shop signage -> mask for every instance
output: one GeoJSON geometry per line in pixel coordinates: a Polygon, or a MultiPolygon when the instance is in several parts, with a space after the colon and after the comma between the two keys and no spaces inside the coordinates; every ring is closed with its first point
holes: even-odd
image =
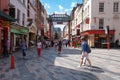
{"type": "Polygon", "coordinates": [[[36,30],[34,26],[32,26],[29,28],[29,32],[36,33],[36,30]]]}
{"type": "Polygon", "coordinates": [[[10,23],[9,22],[4,20],[0,20],[0,23],[4,26],[10,26],[10,23]]]}
{"type": "Polygon", "coordinates": [[[26,29],[21,29],[21,31],[20,29],[21,33],[26,33],[30,32],[26,29]]]}

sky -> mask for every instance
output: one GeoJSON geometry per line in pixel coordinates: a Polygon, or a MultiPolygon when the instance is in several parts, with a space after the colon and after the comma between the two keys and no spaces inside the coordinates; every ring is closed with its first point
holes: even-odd
{"type": "MultiPolygon", "coordinates": [[[[82,3],[82,0],[40,0],[40,1],[42,4],[42,6],[43,4],[46,10],[48,15],[55,13],[53,12],[58,13],[63,13],[67,12],[68,16],[70,14],[72,9],[74,8],[72,7],[75,7],[77,3],[82,3]]],[[[55,25],[55,27],[61,27],[59,28],[63,29],[64,25],[55,25]]]]}
{"type": "Polygon", "coordinates": [[[39,1],[43,4],[41,5],[45,5],[44,6],[47,11],[48,15],[54,13],[52,12],[56,12],[59,13],[57,12],[62,13],[67,12],[69,15],[73,7],[75,7],[77,3],[82,3],[82,0],[41,0],[39,1]]]}

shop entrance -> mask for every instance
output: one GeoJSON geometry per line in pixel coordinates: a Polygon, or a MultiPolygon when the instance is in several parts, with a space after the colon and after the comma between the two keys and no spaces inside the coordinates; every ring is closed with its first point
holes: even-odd
{"type": "Polygon", "coordinates": [[[5,42],[5,38],[4,35],[5,37],[4,33],[5,35],[4,30],[1,30],[0,28],[0,57],[2,55],[3,51],[3,46],[5,42]]]}

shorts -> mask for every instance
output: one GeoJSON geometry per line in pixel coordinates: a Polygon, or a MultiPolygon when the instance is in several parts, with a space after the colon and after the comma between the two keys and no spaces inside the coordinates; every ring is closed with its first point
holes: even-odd
{"type": "Polygon", "coordinates": [[[81,58],[82,58],[86,57],[88,60],[89,56],[88,53],[83,51],[82,50],[82,54],[81,58]]]}

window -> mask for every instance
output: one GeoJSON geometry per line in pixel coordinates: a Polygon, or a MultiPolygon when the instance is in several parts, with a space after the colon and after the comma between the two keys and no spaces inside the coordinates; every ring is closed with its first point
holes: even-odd
{"type": "Polygon", "coordinates": [[[25,14],[23,13],[22,25],[24,26],[25,22],[25,14]]]}
{"type": "Polygon", "coordinates": [[[14,18],[15,18],[15,8],[9,8],[9,15],[14,18]]]}
{"type": "Polygon", "coordinates": [[[114,2],[113,7],[113,12],[118,12],[119,3],[118,2],[114,2]]]}
{"type": "Polygon", "coordinates": [[[80,35],[80,29],[77,29],[77,35],[80,35]]]}
{"type": "Polygon", "coordinates": [[[19,24],[20,21],[20,10],[18,8],[17,13],[17,18],[19,24]]]}
{"type": "Polygon", "coordinates": [[[104,19],[99,19],[99,29],[103,29],[104,23],[104,19]]]}
{"type": "Polygon", "coordinates": [[[104,3],[99,3],[99,12],[104,12],[104,3]]]}

